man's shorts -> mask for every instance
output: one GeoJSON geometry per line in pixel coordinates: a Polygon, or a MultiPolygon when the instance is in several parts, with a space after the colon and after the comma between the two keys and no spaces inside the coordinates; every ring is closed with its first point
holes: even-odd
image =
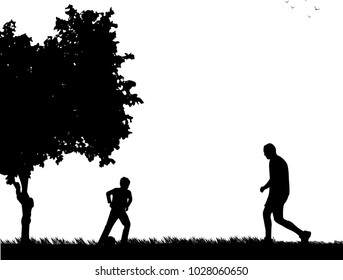
{"type": "Polygon", "coordinates": [[[279,197],[269,196],[265,204],[265,208],[269,209],[272,213],[273,212],[276,210],[282,210],[284,205],[288,198],[288,196],[283,197],[279,197]]]}

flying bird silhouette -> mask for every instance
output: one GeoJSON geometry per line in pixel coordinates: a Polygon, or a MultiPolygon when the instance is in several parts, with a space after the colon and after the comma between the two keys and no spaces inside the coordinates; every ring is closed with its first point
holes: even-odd
{"type": "Polygon", "coordinates": [[[289,6],[293,9],[296,7],[294,6],[289,6]]]}
{"type": "Polygon", "coordinates": [[[316,11],[319,10],[321,9],[319,7],[318,9],[315,5],[314,7],[316,11]]]}
{"type": "Polygon", "coordinates": [[[285,2],[285,3],[289,3],[289,0],[288,0],[286,1],[285,2]]]}

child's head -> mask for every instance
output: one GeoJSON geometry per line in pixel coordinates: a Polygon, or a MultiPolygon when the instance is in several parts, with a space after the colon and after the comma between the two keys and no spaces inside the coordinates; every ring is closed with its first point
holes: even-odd
{"type": "Polygon", "coordinates": [[[128,188],[130,184],[130,180],[128,178],[124,177],[122,177],[120,181],[120,184],[121,188],[128,189],[128,188]]]}

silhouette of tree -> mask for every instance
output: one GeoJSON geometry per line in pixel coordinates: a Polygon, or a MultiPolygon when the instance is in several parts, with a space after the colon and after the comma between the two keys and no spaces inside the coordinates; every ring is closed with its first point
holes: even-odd
{"type": "Polygon", "coordinates": [[[5,24],[0,35],[0,67],[1,91],[0,95],[2,108],[0,112],[3,134],[0,140],[0,173],[6,176],[7,183],[15,187],[18,200],[21,204],[23,213],[22,224],[22,242],[29,242],[29,230],[33,200],[28,193],[28,182],[35,165],[43,167],[45,160],[52,158],[58,165],[63,159],[65,154],[74,152],[85,156],[90,161],[100,158],[100,167],[116,162],[110,157],[114,149],[119,149],[120,141],[129,136],[132,117],[125,112],[125,106],[132,106],[143,102],[137,95],[130,93],[136,82],[124,79],[117,71],[125,61],[134,58],[133,54],[118,55],[117,50],[116,31],[117,25],[110,20],[114,13],[112,9],[104,14],[91,11],[79,12],[70,5],[66,8],[67,20],[57,18],[55,28],[58,34],[47,38],[43,45],[31,46],[31,40],[27,35],[15,36],[15,23],[11,21],[5,24]]]}

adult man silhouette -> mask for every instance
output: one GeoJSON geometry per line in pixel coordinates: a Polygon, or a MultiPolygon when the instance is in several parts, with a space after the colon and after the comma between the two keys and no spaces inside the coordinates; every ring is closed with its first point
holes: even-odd
{"type": "Polygon", "coordinates": [[[98,244],[104,244],[113,226],[119,217],[119,219],[124,227],[121,240],[121,243],[126,243],[128,239],[128,236],[130,228],[130,221],[128,216],[126,212],[128,209],[132,201],[132,196],[131,192],[128,188],[130,184],[130,180],[124,176],[120,181],[120,188],[115,188],[111,190],[106,193],[107,200],[110,205],[111,209],[108,220],[105,227],[103,232],[99,240],[98,244]]]}
{"type": "Polygon", "coordinates": [[[289,194],[289,176],[288,165],[284,159],[277,155],[275,146],[270,143],[264,146],[264,154],[266,158],[270,160],[269,165],[270,178],[266,185],[260,188],[261,193],[262,192],[269,187],[269,195],[267,199],[263,213],[264,222],[266,234],[264,241],[267,243],[272,242],[271,234],[272,226],[271,219],[271,215],[273,212],[274,219],[277,223],[294,232],[299,235],[301,242],[306,243],[309,239],[311,235],[311,232],[301,230],[291,222],[284,219],[283,214],[283,209],[284,205],[288,198],[289,194]]]}

